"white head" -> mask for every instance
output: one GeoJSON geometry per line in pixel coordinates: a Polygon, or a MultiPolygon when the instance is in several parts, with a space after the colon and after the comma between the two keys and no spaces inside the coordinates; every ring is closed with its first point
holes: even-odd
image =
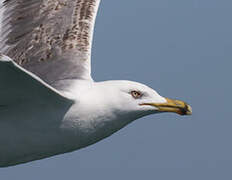
{"type": "Polygon", "coordinates": [[[84,131],[94,136],[88,135],[92,143],[110,135],[123,127],[134,120],[149,114],[164,112],[174,112],[183,115],[191,114],[191,107],[182,101],[168,99],[161,96],[154,90],[150,88],[145,85],[135,82],[127,81],[104,81],[91,84],[87,84],[87,86],[82,85],[83,89],[77,88],[79,93],[78,101],[77,106],[74,113],[77,117],[83,124],[82,129],[88,129],[84,131]]]}
{"type": "MultiPolygon", "coordinates": [[[[98,111],[98,115],[101,111],[103,116],[105,112],[106,113],[114,114],[116,116],[121,116],[121,118],[124,116],[133,118],[131,119],[133,120],[149,114],[164,112],[173,112],[177,113],[181,115],[187,115],[191,114],[191,107],[183,101],[175,100],[168,99],[161,96],[154,90],[147,86],[136,82],[128,81],[105,81],[103,82],[94,83],[94,85],[86,91],[86,96],[84,96],[85,99],[83,101],[88,109],[88,112],[91,108],[94,111],[98,111]]],[[[81,93],[82,97],[83,97],[83,93],[81,93]]]]}

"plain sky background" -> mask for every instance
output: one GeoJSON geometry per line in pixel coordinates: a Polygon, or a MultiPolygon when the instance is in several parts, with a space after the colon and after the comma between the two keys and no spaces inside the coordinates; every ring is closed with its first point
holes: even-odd
{"type": "Polygon", "coordinates": [[[15,179],[30,180],[52,179],[56,180],[99,179],[108,179],[112,180],[125,179],[138,180],[142,179],[173,180],[212,180],[225,179],[232,180],[232,120],[231,116],[232,88],[232,74],[231,70],[232,64],[232,0],[124,0],[118,1],[102,0],[96,24],[93,48],[92,63],[92,75],[97,82],[108,79],[128,79],[144,83],[155,89],[163,96],[185,100],[191,104],[193,109],[193,115],[188,117],[179,116],[175,114],[165,114],[153,115],[139,119],[110,137],[94,145],[78,151],[13,167],[0,169],[0,180],[11,180],[15,179]]]}

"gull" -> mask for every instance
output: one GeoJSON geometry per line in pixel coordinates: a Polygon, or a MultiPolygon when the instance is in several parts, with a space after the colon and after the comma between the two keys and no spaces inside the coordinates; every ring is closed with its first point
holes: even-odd
{"type": "Polygon", "coordinates": [[[73,151],[93,144],[111,135],[133,121],[147,115],[164,112],[172,112],[182,115],[190,115],[192,111],[190,105],[182,101],[163,97],[151,88],[141,83],[123,80],[96,82],[91,78],[91,49],[95,20],[100,0],[4,0],[2,10],[3,12],[0,57],[0,167],[6,167],[41,159],[60,154],[73,151]]]}

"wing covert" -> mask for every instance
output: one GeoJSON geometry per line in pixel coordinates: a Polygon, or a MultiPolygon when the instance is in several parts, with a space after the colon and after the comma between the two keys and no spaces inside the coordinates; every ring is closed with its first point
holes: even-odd
{"type": "Polygon", "coordinates": [[[3,53],[10,57],[21,66],[37,75],[51,85],[60,80],[71,79],[80,79],[91,80],[91,70],[90,63],[92,39],[95,21],[96,16],[100,0],[5,0],[3,5],[4,9],[2,34],[3,40],[1,44],[3,51],[3,53]]]}

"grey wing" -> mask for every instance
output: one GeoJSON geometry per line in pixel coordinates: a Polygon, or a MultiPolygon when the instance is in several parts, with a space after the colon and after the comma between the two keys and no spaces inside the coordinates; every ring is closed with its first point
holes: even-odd
{"type": "Polygon", "coordinates": [[[15,62],[29,71],[35,74],[52,86],[60,80],[71,79],[80,79],[91,80],[90,64],[92,39],[95,20],[100,0],[4,0],[3,5],[4,13],[3,13],[1,51],[2,53],[12,58],[15,62]]]}
{"type": "MultiPolygon", "coordinates": [[[[5,107],[19,107],[22,103],[22,107],[28,102],[32,104],[40,103],[44,105],[67,107],[71,106],[73,104],[73,100],[70,99],[62,94],[61,93],[44,82],[39,78],[18,65],[12,60],[8,57],[1,54],[0,55],[0,107],[4,108],[5,107]]],[[[2,115],[1,117],[0,119],[2,119],[2,115]]]]}

